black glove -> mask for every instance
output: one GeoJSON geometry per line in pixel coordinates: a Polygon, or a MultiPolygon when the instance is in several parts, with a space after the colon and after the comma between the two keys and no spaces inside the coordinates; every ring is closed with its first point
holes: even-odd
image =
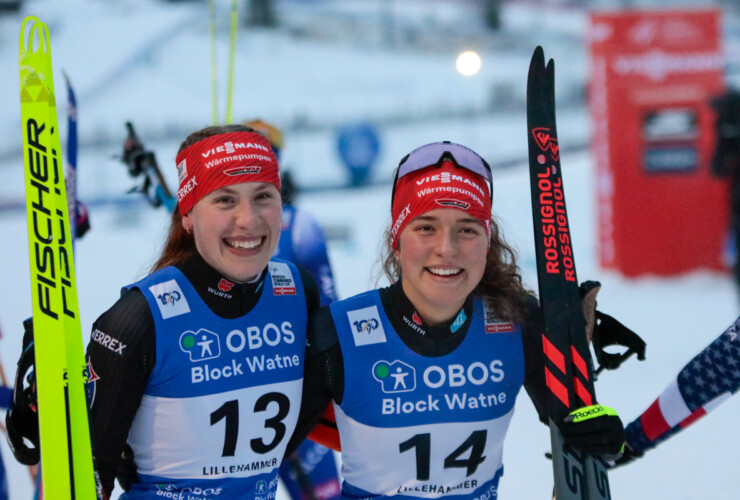
{"type": "Polygon", "coordinates": [[[132,122],[126,122],[126,126],[128,134],[123,145],[122,161],[126,164],[129,173],[132,177],[136,177],[143,173],[142,161],[146,155],[153,155],[153,153],[145,151],[144,146],[134,131],[132,122]]]}
{"type": "Polygon", "coordinates": [[[121,456],[116,473],[116,477],[120,485],[124,491],[130,490],[133,484],[139,482],[139,478],[137,472],[137,468],[134,459],[134,453],[130,446],[126,444],[121,454],[121,456]]]}
{"type": "Polygon", "coordinates": [[[17,461],[24,465],[34,465],[38,463],[40,458],[38,415],[36,411],[36,393],[34,363],[35,352],[33,337],[33,323],[31,317],[24,322],[23,351],[18,362],[16,374],[13,398],[6,415],[7,440],[12,451],[17,461]],[[33,445],[29,447],[24,438],[33,445]],[[25,388],[24,381],[28,384],[25,388]]]}
{"type": "Polygon", "coordinates": [[[626,441],[624,450],[622,454],[618,459],[614,460],[607,461],[608,468],[614,468],[622,466],[642,457],[645,453],[642,451],[636,450],[631,447],[626,441]]]}
{"type": "Polygon", "coordinates": [[[623,424],[616,411],[609,407],[597,404],[575,410],[568,414],[561,423],[559,427],[566,445],[576,449],[583,453],[600,457],[606,461],[616,461],[621,454],[625,443],[625,436],[623,424]]]}
{"type": "Polygon", "coordinates": [[[645,360],[646,343],[634,332],[612,317],[599,311],[596,311],[596,322],[593,337],[593,345],[595,354],[601,368],[605,368],[610,370],[618,368],[631,354],[636,353],[639,361],[645,360]],[[620,354],[606,352],[603,348],[616,345],[626,347],[626,351],[620,354]]]}
{"type": "Polygon", "coordinates": [[[76,230],[75,234],[78,239],[85,235],[90,228],[90,223],[88,210],[85,204],[84,204],[78,200],[76,202],[77,217],[75,222],[76,230]]]}

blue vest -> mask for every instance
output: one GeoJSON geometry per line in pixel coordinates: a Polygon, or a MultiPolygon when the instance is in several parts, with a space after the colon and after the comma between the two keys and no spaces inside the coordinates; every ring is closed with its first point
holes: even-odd
{"type": "Polygon", "coordinates": [[[517,396],[524,380],[524,364],[520,325],[498,319],[487,300],[475,299],[471,325],[462,343],[451,353],[438,357],[427,357],[417,354],[405,345],[394,330],[382,306],[379,293],[375,290],[331,305],[331,312],[338,332],[345,370],[344,396],[341,405],[334,405],[342,449],[343,498],[433,498],[474,499],[496,498],[498,481],[502,471],[502,448],[517,396]]]}
{"type": "Polygon", "coordinates": [[[271,500],[275,498],[278,469],[297,420],[302,391],[307,315],[305,296],[299,272],[292,264],[273,259],[269,264],[260,299],[252,311],[236,319],[222,319],[209,309],[183,274],[174,267],[165,268],[132,285],[140,290],[148,301],[154,319],[156,336],[156,361],[128,437],[133,450],[140,480],[123,498],[194,498],[271,500]]]}

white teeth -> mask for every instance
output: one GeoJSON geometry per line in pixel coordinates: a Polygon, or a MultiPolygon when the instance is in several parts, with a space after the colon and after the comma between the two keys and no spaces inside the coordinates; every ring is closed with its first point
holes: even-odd
{"type": "Polygon", "coordinates": [[[461,268],[428,268],[430,272],[437,275],[446,276],[450,276],[458,274],[461,272],[461,268]]]}
{"type": "Polygon", "coordinates": [[[251,249],[259,246],[262,241],[262,238],[252,239],[254,240],[240,241],[226,241],[229,245],[235,248],[247,249],[251,249]]]}

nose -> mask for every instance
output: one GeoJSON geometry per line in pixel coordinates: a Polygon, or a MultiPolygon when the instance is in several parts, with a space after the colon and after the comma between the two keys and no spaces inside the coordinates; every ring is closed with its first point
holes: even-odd
{"type": "Polygon", "coordinates": [[[454,233],[450,228],[442,228],[437,234],[435,249],[437,254],[440,256],[447,257],[454,255],[458,252],[458,243],[454,233]]]}
{"type": "Polygon", "coordinates": [[[247,228],[247,229],[255,227],[258,218],[256,209],[249,199],[242,199],[235,209],[234,214],[236,226],[240,228],[247,228]]]}

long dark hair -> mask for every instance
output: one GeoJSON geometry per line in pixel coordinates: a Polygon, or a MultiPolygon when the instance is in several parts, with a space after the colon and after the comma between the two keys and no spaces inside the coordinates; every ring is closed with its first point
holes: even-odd
{"type": "MultiPolygon", "coordinates": [[[[166,240],[162,252],[149,272],[153,272],[168,266],[175,265],[187,259],[196,251],[193,235],[185,230],[182,225],[182,218],[177,207],[174,208],[166,240]]],[[[228,125],[210,126],[191,133],[182,143],[179,148],[178,153],[201,140],[211,136],[235,132],[255,132],[253,128],[243,125],[234,124],[228,125]]]]}

